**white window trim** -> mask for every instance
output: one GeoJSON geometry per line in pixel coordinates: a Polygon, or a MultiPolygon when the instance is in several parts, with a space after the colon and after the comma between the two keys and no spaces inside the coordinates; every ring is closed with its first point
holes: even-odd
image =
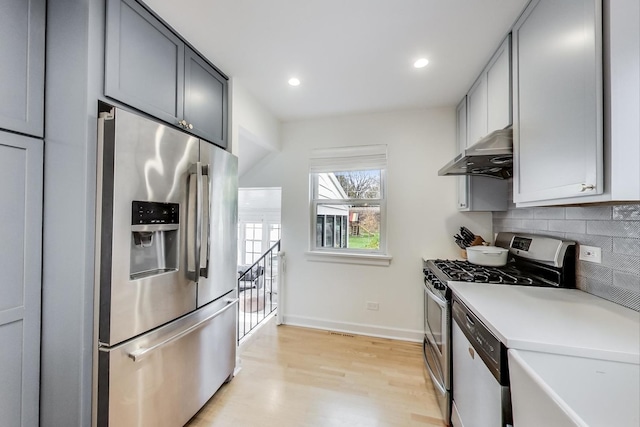
{"type": "Polygon", "coordinates": [[[340,251],[310,251],[305,252],[306,260],[317,262],[342,263],[347,264],[371,265],[378,266],[389,266],[392,260],[392,256],[383,254],[365,253],[339,252],[340,251]]]}
{"type": "Polygon", "coordinates": [[[386,174],[387,170],[386,151],[386,145],[377,145],[375,146],[345,147],[313,150],[310,165],[310,181],[309,250],[305,254],[307,259],[311,261],[369,265],[388,266],[393,258],[387,253],[387,194],[387,183],[386,174]],[[318,204],[355,205],[362,205],[371,204],[380,206],[380,226],[379,249],[375,250],[339,248],[316,248],[316,221],[318,204]],[[340,172],[350,170],[381,170],[381,180],[380,197],[375,199],[318,199],[318,173],[325,173],[340,172]]]}

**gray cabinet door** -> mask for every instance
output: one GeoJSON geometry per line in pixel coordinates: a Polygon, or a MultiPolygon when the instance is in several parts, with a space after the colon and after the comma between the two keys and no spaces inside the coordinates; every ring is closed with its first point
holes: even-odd
{"type": "Polygon", "coordinates": [[[0,372],[0,425],[8,427],[37,426],[39,421],[39,372],[41,300],[42,206],[43,176],[43,141],[0,131],[0,272],[0,372]]]}
{"type": "Polygon", "coordinates": [[[487,132],[489,133],[506,127],[512,124],[511,67],[511,38],[509,34],[492,58],[487,68],[487,132]]]}
{"type": "MultiPolygon", "coordinates": [[[[457,153],[461,153],[467,148],[467,96],[465,96],[456,108],[456,131],[457,153]]],[[[457,176],[458,195],[457,208],[463,211],[468,210],[468,194],[469,176],[457,176]]]]}
{"type": "Polygon", "coordinates": [[[185,51],[185,57],[184,92],[185,96],[184,109],[184,121],[194,126],[191,132],[226,149],[227,143],[227,80],[210,65],[192,50],[187,47],[185,51]]]}
{"type": "Polygon", "coordinates": [[[108,0],[107,5],[105,68],[105,95],[148,113],[175,126],[183,115],[184,45],[183,41],[166,27],[149,12],[133,0],[108,0]]]}
{"type": "Polygon", "coordinates": [[[602,20],[600,0],[576,0],[559,2],[552,0],[532,1],[513,28],[514,62],[514,198],[515,203],[541,201],[580,196],[588,196],[603,193],[602,69],[602,20]]]}
{"type": "Polygon", "coordinates": [[[36,136],[43,136],[44,99],[45,16],[45,0],[3,0],[0,5],[0,128],[36,136]]]}
{"type": "Polygon", "coordinates": [[[487,135],[488,124],[487,121],[487,86],[486,71],[483,72],[469,91],[467,95],[467,147],[471,146],[487,135]]]}
{"type": "MultiPolygon", "coordinates": [[[[503,211],[507,210],[508,193],[508,181],[485,177],[484,176],[457,176],[458,196],[457,207],[459,211],[503,211]]],[[[457,126],[456,138],[458,151],[463,152],[467,146],[467,104],[468,96],[465,96],[456,108],[457,126]]],[[[510,104],[507,98],[504,102],[498,102],[494,105],[498,104],[502,107],[505,103],[510,104]]],[[[499,111],[504,110],[504,108],[498,108],[493,111],[499,111]]]]}

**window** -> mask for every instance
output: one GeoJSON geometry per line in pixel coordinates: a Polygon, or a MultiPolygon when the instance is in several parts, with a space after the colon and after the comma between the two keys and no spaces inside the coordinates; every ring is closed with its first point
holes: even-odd
{"type": "Polygon", "coordinates": [[[244,264],[252,264],[259,259],[263,252],[262,243],[263,238],[262,233],[263,228],[263,223],[244,223],[244,233],[245,237],[244,242],[244,264]]]}
{"type": "Polygon", "coordinates": [[[270,225],[269,223],[269,248],[270,248],[280,240],[281,236],[281,224],[275,224],[271,223],[270,225]]]}
{"type": "Polygon", "coordinates": [[[311,251],[324,252],[375,254],[386,254],[385,220],[386,206],[385,184],[386,162],[386,145],[381,145],[369,146],[347,147],[313,150],[310,165],[311,197],[311,251]]]}
{"type": "Polygon", "coordinates": [[[280,240],[281,232],[281,223],[267,222],[258,218],[249,220],[240,220],[238,230],[238,263],[241,265],[250,265],[257,261],[264,253],[280,240]]]}

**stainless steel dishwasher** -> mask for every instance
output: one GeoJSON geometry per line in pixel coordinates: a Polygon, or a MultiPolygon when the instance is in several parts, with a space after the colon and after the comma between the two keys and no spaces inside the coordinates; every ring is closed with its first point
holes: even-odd
{"type": "Polygon", "coordinates": [[[512,425],[512,417],[506,348],[466,306],[454,296],[452,308],[453,325],[452,330],[453,399],[451,422],[454,427],[504,427],[512,425]]]}

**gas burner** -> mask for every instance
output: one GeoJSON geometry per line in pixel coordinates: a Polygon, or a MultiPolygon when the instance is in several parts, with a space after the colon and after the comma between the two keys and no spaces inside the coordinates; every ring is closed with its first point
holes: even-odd
{"type": "Polygon", "coordinates": [[[467,261],[451,260],[435,260],[434,265],[450,280],[456,281],[486,283],[499,284],[528,285],[536,285],[541,286],[540,282],[522,274],[518,269],[513,266],[497,267],[488,267],[472,264],[467,261]]]}

